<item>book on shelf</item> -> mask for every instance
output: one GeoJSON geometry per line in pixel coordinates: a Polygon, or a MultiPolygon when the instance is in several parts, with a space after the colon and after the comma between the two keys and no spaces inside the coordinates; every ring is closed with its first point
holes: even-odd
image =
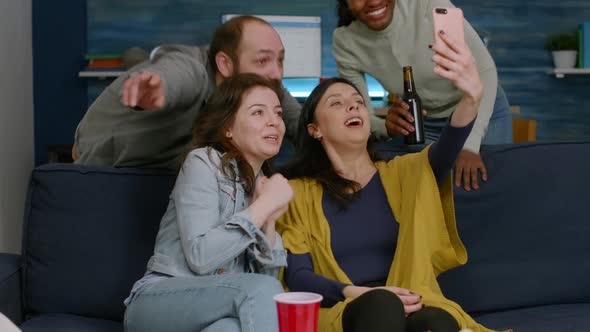
{"type": "Polygon", "coordinates": [[[83,71],[98,72],[123,72],[127,70],[123,67],[121,66],[117,66],[115,67],[87,67],[83,69],[83,71]]]}
{"type": "Polygon", "coordinates": [[[86,66],[79,74],[80,77],[115,77],[126,71],[126,69],[123,64],[120,54],[87,54],[83,57],[88,61],[86,66]]]}
{"type": "Polygon", "coordinates": [[[91,68],[108,68],[119,67],[123,67],[123,64],[121,59],[119,58],[115,58],[117,59],[92,59],[88,61],[88,67],[91,68]]]}
{"type": "Polygon", "coordinates": [[[99,54],[87,53],[89,54],[85,54],[85,60],[104,59],[117,59],[121,58],[121,54],[111,53],[103,53],[99,54]]]}
{"type": "Polygon", "coordinates": [[[106,53],[100,54],[88,53],[90,54],[85,54],[84,58],[88,61],[87,63],[87,67],[92,68],[108,68],[121,67],[123,66],[122,59],[120,54],[110,53],[106,53]]]}

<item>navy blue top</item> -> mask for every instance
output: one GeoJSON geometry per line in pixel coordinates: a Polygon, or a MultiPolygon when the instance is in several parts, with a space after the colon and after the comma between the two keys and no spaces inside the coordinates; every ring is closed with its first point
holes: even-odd
{"type": "MultiPolygon", "coordinates": [[[[358,196],[345,210],[341,210],[339,205],[328,193],[322,196],[322,208],[330,226],[332,251],[338,264],[354,285],[365,286],[384,285],[393,261],[398,235],[398,225],[387,199],[380,175],[377,171],[367,185],[358,192],[358,196]]],[[[285,272],[286,283],[291,291],[299,291],[314,292],[323,295],[322,307],[329,307],[345,299],[342,290],[347,285],[334,280],[328,279],[315,273],[310,254],[289,254],[287,259],[288,265],[285,272]]],[[[439,184],[445,179],[472,129],[474,121],[466,126],[458,128],[447,125],[443,130],[438,141],[431,146],[428,156],[434,174],[439,184]]]]}

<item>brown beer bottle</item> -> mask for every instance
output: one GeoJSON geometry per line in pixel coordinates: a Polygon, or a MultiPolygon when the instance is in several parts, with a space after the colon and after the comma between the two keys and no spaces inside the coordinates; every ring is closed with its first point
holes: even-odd
{"type": "Polygon", "coordinates": [[[417,94],[411,66],[405,66],[403,69],[403,82],[404,84],[403,101],[409,105],[409,109],[408,111],[415,120],[410,124],[416,129],[405,137],[405,144],[421,144],[425,143],[423,120],[421,100],[418,94],[417,94]]]}

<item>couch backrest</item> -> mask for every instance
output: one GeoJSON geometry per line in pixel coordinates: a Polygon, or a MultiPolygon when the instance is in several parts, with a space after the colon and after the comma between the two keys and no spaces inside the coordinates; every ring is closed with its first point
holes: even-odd
{"type": "Polygon", "coordinates": [[[511,146],[489,146],[483,152],[490,180],[479,190],[470,192],[455,190],[457,220],[461,236],[469,252],[469,262],[464,266],[448,272],[440,277],[441,286],[449,298],[455,299],[469,311],[482,311],[550,304],[590,302],[590,192],[590,142],[571,143],[536,143],[511,146]]]}
{"type": "MultiPolygon", "coordinates": [[[[455,195],[458,227],[469,254],[468,264],[440,275],[439,281],[446,296],[458,302],[468,311],[489,311],[548,304],[590,302],[590,240],[590,142],[580,143],[540,143],[481,147],[490,180],[477,191],[468,192],[455,188],[455,195]]],[[[123,301],[133,284],[145,271],[145,265],[151,254],[160,219],[165,210],[175,177],[173,173],[130,169],[95,168],[68,164],[54,164],[39,167],[33,172],[25,216],[23,252],[26,262],[24,286],[26,310],[31,313],[57,312],[120,320],[124,311],[123,301]]],[[[409,150],[379,149],[386,157],[402,154],[409,150]]]]}
{"type": "Polygon", "coordinates": [[[491,146],[483,152],[490,180],[481,189],[475,192],[455,191],[457,219],[462,238],[469,251],[470,260],[467,265],[441,276],[441,285],[449,297],[457,299],[469,311],[481,311],[551,304],[590,302],[590,177],[590,142],[573,143],[538,143],[499,147],[491,146]]]}
{"type": "Polygon", "coordinates": [[[166,208],[175,177],[173,173],[160,171],[87,167],[73,164],[51,164],[36,168],[33,172],[26,206],[23,245],[23,252],[26,264],[24,278],[24,292],[25,310],[29,313],[68,313],[115,320],[121,320],[124,312],[123,302],[133,283],[144,274],[147,261],[151,255],[160,220],[166,208]]]}
{"type": "Polygon", "coordinates": [[[455,201],[457,221],[460,235],[468,250],[469,259],[467,264],[440,275],[439,281],[446,296],[458,302],[468,311],[489,311],[549,304],[590,302],[590,195],[590,142],[572,143],[535,143],[500,146],[482,146],[482,154],[490,178],[479,190],[468,192],[455,187],[455,201]]]}

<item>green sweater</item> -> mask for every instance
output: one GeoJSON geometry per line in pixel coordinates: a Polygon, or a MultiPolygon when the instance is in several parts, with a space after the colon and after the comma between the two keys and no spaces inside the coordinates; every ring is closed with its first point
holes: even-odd
{"type": "MultiPolygon", "coordinates": [[[[403,91],[402,66],[412,66],[417,89],[422,101],[422,105],[429,117],[442,118],[450,116],[462,96],[462,92],[455,87],[451,81],[439,77],[433,72],[434,64],[431,59],[433,52],[427,48],[434,40],[432,13],[433,7],[454,7],[449,0],[395,0],[393,22],[383,31],[374,31],[357,21],[352,22],[349,26],[337,28],[333,35],[333,50],[340,76],[349,79],[361,90],[366,100],[369,98],[364,73],[371,75],[389,92],[400,96],[403,91]]],[[[498,81],[495,65],[487,49],[473,28],[465,21],[465,39],[477,63],[484,88],[484,95],[481,102],[477,119],[464,147],[474,152],[478,152],[494,107],[498,81]]],[[[385,120],[372,116],[371,124],[378,137],[386,137],[385,120]]],[[[375,113],[371,107],[370,112],[375,113]]]]}
{"type": "MultiPolygon", "coordinates": [[[[177,45],[159,47],[150,60],[135,67],[109,85],[90,107],[76,129],[74,146],[77,157],[76,163],[88,165],[101,166],[159,168],[177,170],[192,138],[191,132],[195,117],[204,105],[205,101],[215,89],[215,75],[207,60],[207,47],[193,47],[177,45]],[[121,104],[121,87],[130,74],[146,70],[159,73],[163,82],[167,106],[160,110],[135,110],[121,104]]],[[[281,101],[287,130],[287,134],[290,138],[294,137],[300,112],[300,104],[285,90],[281,101]]]]}

